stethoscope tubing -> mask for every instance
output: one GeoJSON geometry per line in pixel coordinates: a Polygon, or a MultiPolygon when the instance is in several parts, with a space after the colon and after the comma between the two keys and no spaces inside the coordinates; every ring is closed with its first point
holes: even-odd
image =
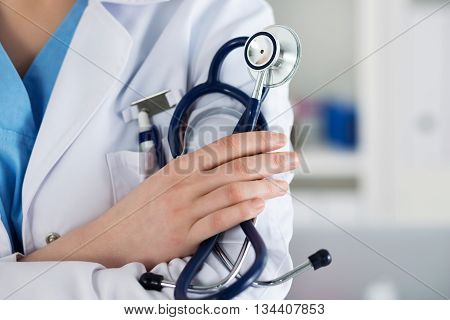
{"type": "MultiPolygon", "coordinates": [[[[313,268],[310,260],[308,260],[303,263],[297,266],[293,269],[278,277],[268,280],[258,280],[252,283],[252,287],[267,287],[280,285],[307,271],[313,268]]],[[[234,266],[225,250],[218,243],[215,248],[215,254],[219,257],[226,268],[230,271],[234,266]]],[[[236,261],[236,264],[240,263],[239,260],[239,255],[236,261]]],[[[240,273],[235,277],[240,279],[240,273]]]]}
{"type": "MultiPolygon", "coordinates": [[[[221,82],[219,78],[221,67],[225,58],[232,50],[245,45],[248,37],[239,37],[231,40],[221,47],[214,57],[209,71],[208,80],[204,83],[192,88],[183,98],[179,103],[176,108],[169,127],[168,141],[171,149],[172,155],[175,158],[184,152],[184,147],[179,134],[181,129],[188,124],[184,122],[190,113],[194,103],[197,99],[205,95],[213,93],[220,93],[235,99],[245,106],[246,108],[237,125],[233,133],[237,133],[255,130],[257,122],[264,122],[264,129],[268,127],[264,119],[260,120],[260,113],[261,101],[250,97],[238,88],[232,86],[221,82]]],[[[263,240],[257,231],[252,221],[246,221],[240,224],[240,225],[245,234],[255,251],[255,260],[248,270],[240,276],[240,279],[219,292],[200,298],[203,299],[231,299],[243,291],[259,278],[264,268],[267,261],[267,250],[263,240]]],[[[196,274],[213,250],[219,236],[219,234],[202,242],[197,251],[188,262],[183,270],[176,283],[175,294],[175,299],[189,299],[187,294],[191,283],[196,274]]]]}
{"type": "MultiPolygon", "coordinates": [[[[164,280],[162,276],[148,272],[141,277],[140,282],[147,290],[160,290],[164,288],[174,288],[175,299],[189,300],[188,293],[202,294],[201,299],[232,299],[249,287],[268,287],[282,284],[310,269],[316,270],[331,263],[331,255],[324,248],[309,257],[307,261],[288,272],[276,278],[269,280],[258,280],[267,262],[267,250],[263,240],[256,229],[254,223],[256,219],[243,222],[239,225],[246,236],[234,264],[218,241],[221,234],[216,235],[202,242],[197,251],[187,263],[176,282],[164,280]],[[190,284],[212,251],[217,255],[229,272],[225,278],[215,284],[203,286],[190,284]],[[244,274],[239,274],[251,244],[255,250],[255,260],[244,274]],[[237,280],[231,283],[233,279],[237,280]]],[[[269,90],[262,85],[266,75],[265,71],[259,75],[251,98],[238,88],[229,85],[220,81],[220,69],[226,57],[232,50],[245,45],[248,37],[240,37],[231,40],[221,47],[214,57],[209,70],[207,81],[189,90],[176,107],[169,127],[168,140],[173,159],[185,153],[186,138],[190,133],[189,129],[187,129],[183,140],[181,136],[181,130],[188,128],[187,120],[192,110],[194,102],[202,96],[214,93],[220,93],[238,101],[246,107],[235,128],[233,134],[253,131],[257,129],[267,130],[268,126],[266,120],[260,112],[262,104],[269,90]]],[[[158,153],[162,148],[160,136],[152,135],[151,140],[160,142],[155,147],[160,168],[165,165],[165,157],[159,157],[158,153]]]]}
{"type": "MultiPolygon", "coordinates": [[[[282,275],[276,278],[269,280],[260,280],[253,282],[251,286],[256,288],[275,286],[280,285],[304,273],[309,270],[316,270],[329,265],[333,261],[330,254],[326,249],[321,249],[308,257],[308,260],[282,275]]],[[[176,284],[172,281],[164,280],[163,276],[157,274],[151,273],[146,273],[141,277],[140,282],[147,290],[157,290],[161,291],[164,288],[175,288],[176,284]]],[[[244,255],[242,249],[234,265],[231,260],[221,246],[217,243],[214,253],[219,257],[226,268],[230,271],[230,275],[235,273],[231,270],[235,270],[239,264],[238,270],[243,265],[237,261],[242,261],[244,255]]],[[[225,279],[214,285],[203,286],[199,285],[189,285],[188,292],[200,294],[214,293],[218,291],[223,287],[227,285],[225,279]]],[[[235,278],[241,278],[238,273],[235,278]]]]}
{"type": "MultiPolygon", "coordinates": [[[[210,285],[189,285],[188,291],[189,293],[200,294],[216,293],[224,287],[234,278],[240,278],[240,274],[236,274],[236,270],[240,270],[249,246],[244,245],[246,241],[248,244],[248,239],[245,239],[243,248],[246,248],[247,250],[241,250],[234,265],[231,260],[223,248],[218,244],[216,245],[214,253],[219,257],[224,266],[228,269],[229,273],[228,276],[218,283],[210,285]]],[[[280,285],[309,270],[313,269],[313,267],[310,260],[307,260],[290,271],[276,278],[268,280],[257,280],[251,284],[252,287],[259,288],[275,286],[280,285]]],[[[177,286],[175,282],[167,280],[161,280],[161,288],[174,288],[177,286]]]]}
{"type": "MultiPolygon", "coordinates": [[[[253,284],[258,279],[264,268],[267,261],[267,251],[264,242],[251,221],[245,221],[240,224],[241,227],[249,241],[252,245],[255,252],[255,260],[248,270],[235,282],[220,291],[207,296],[200,297],[200,299],[223,299],[230,300],[253,284]]],[[[189,287],[196,274],[212,251],[218,239],[219,235],[217,235],[202,242],[199,248],[192,258],[189,261],[183,270],[176,283],[175,292],[175,298],[178,299],[188,300],[187,292],[189,291],[189,287]]]]}
{"type": "MultiPolygon", "coordinates": [[[[235,282],[221,291],[205,297],[201,297],[201,299],[231,299],[246,289],[257,281],[263,270],[267,261],[267,250],[263,240],[257,231],[252,221],[250,220],[241,223],[240,225],[249,242],[252,244],[255,252],[255,260],[246,273],[240,276],[238,281],[235,282]]],[[[190,284],[194,277],[213,249],[217,242],[219,234],[204,241],[191,259],[184,268],[176,283],[175,294],[175,298],[185,300],[190,298],[187,295],[190,284]]],[[[250,131],[255,130],[260,108],[260,102],[256,99],[251,98],[245,111],[235,128],[233,134],[250,131]]],[[[247,252],[248,243],[244,243],[243,247],[247,252]]],[[[238,263],[240,269],[241,260],[238,263]]]]}
{"type": "MultiPolygon", "coordinates": [[[[255,288],[261,288],[275,286],[280,285],[314,268],[309,261],[305,261],[305,262],[297,266],[294,270],[279,277],[270,280],[264,281],[259,280],[252,283],[251,286],[255,288]],[[295,275],[291,273],[295,271],[295,275]]],[[[207,286],[193,285],[189,285],[188,292],[195,294],[203,294],[216,293],[228,284],[222,283],[218,283],[213,285],[207,286]]],[[[176,287],[176,283],[168,280],[162,280],[161,284],[163,288],[170,288],[174,289],[176,287]]],[[[231,272],[232,265],[226,264],[227,269],[231,272]]],[[[239,273],[235,278],[240,278],[239,273]]]]}

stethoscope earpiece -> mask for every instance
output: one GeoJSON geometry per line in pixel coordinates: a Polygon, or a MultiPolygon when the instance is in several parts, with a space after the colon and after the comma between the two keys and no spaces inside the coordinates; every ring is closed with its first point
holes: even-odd
{"type": "Polygon", "coordinates": [[[310,261],[311,265],[314,269],[315,270],[325,267],[331,264],[332,260],[331,254],[325,249],[322,249],[309,256],[308,259],[310,261]]]}

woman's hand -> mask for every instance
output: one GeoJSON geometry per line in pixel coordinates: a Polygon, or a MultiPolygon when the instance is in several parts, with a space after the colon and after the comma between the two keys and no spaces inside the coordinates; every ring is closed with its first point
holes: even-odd
{"type": "Polygon", "coordinates": [[[76,260],[97,262],[109,267],[117,267],[133,261],[142,262],[149,268],[177,257],[184,257],[193,253],[200,242],[214,235],[255,217],[264,210],[264,200],[280,196],[286,193],[289,185],[284,181],[264,179],[275,174],[292,170],[298,166],[299,162],[295,153],[287,152],[271,152],[284,146],[287,142],[286,136],[277,133],[265,132],[253,132],[233,135],[219,140],[195,152],[179,157],[142,183],[117,204],[93,222],[71,232],[49,245],[24,258],[23,261],[42,260],[76,260]]]}

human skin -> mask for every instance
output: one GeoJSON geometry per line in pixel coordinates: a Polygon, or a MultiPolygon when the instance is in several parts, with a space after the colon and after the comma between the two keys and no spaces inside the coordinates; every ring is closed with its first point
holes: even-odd
{"type": "Polygon", "coordinates": [[[193,254],[200,242],[214,235],[255,217],[264,210],[265,200],[285,195],[289,186],[286,181],[266,179],[272,175],[292,170],[299,166],[298,156],[292,152],[272,152],[287,144],[287,137],[282,134],[270,132],[252,132],[233,135],[219,140],[197,151],[177,158],[146,180],[131,192],[122,200],[95,220],[70,232],[59,239],[25,257],[20,261],[52,261],[71,260],[96,262],[108,267],[118,267],[130,262],[141,262],[149,269],[157,264],[193,254]],[[191,168],[186,171],[179,168],[191,168]]]}

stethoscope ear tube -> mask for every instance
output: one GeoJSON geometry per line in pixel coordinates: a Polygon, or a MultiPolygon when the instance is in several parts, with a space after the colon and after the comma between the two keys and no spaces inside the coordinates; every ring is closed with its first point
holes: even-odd
{"type": "MultiPolygon", "coordinates": [[[[304,262],[288,272],[276,278],[268,280],[258,280],[252,283],[251,285],[258,288],[275,286],[280,285],[300,275],[309,270],[317,270],[330,264],[332,260],[328,250],[322,249],[317,252],[309,256],[307,261],[304,262]]],[[[151,272],[147,272],[142,275],[139,281],[145,290],[151,290],[160,291],[164,288],[174,288],[176,287],[175,283],[169,280],[165,280],[162,276],[151,272]]],[[[227,281],[213,285],[202,286],[200,285],[190,285],[188,290],[192,293],[203,294],[214,293],[220,290],[220,289],[227,281]]],[[[239,264],[237,261],[233,264],[225,251],[221,248],[220,244],[216,244],[215,248],[215,252],[222,261],[224,265],[230,272],[239,264]]],[[[240,275],[237,273],[236,278],[240,279],[240,275]]]]}
{"type": "MultiPolygon", "coordinates": [[[[231,299],[241,293],[249,287],[259,278],[267,262],[267,250],[263,240],[257,231],[252,221],[246,221],[240,224],[242,229],[252,245],[255,252],[255,260],[248,270],[236,281],[231,285],[220,291],[210,295],[199,297],[203,300],[210,300],[214,299],[227,300],[231,299]]],[[[176,283],[175,292],[175,299],[188,300],[188,293],[190,284],[197,273],[212,251],[218,239],[219,234],[202,242],[198,250],[187,264],[180,275],[176,283]]]]}

